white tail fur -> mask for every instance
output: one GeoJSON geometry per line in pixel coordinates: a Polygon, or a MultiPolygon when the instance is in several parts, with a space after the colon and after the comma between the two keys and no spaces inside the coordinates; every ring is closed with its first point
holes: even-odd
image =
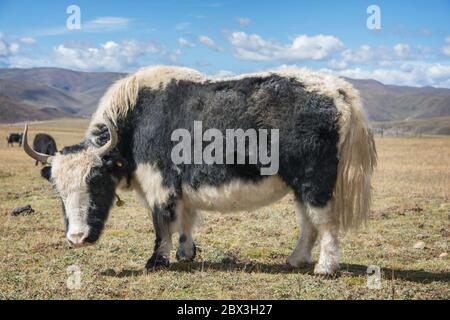
{"type": "Polygon", "coordinates": [[[377,160],[377,154],[373,134],[366,121],[360,106],[360,100],[358,94],[352,93],[344,98],[347,107],[347,113],[340,122],[341,130],[341,139],[339,149],[339,157],[338,174],[332,201],[334,212],[339,216],[341,227],[345,230],[356,228],[366,221],[370,211],[371,199],[371,179],[377,160]]]}

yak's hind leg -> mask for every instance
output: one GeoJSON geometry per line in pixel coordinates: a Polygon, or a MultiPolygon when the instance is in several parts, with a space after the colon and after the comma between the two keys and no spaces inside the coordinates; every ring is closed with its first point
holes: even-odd
{"type": "Polygon", "coordinates": [[[177,209],[177,216],[179,227],[179,246],[176,253],[176,259],[179,261],[191,261],[195,258],[196,254],[196,246],[192,236],[192,231],[197,215],[196,210],[186,205],[181,201],[177,209]]]}
{"type": "Polygon", "coordinates": [[[318,232],[316,226],[312,222],[308,214],[307,209],[305,205],[299,201],[295,201],[296,206],[296,210],[299,220],[301,231],[300,236],[298,240],[295,248],[291,256],[287,259],[287,263],[292,266],[297,267],[307,265],[312,263],[311,252],[314,245],[316,241],[318,232]]]}
{"type": "Polygon", "coordinates": [[[293,252],[287,261],[289,265],[296,267],[312,263],[311,252],[318,236],[319,237],[320,247],[320,255],[319,260],[315,266],[314,274],[330,275],[335,273],[339,267],[339,245],[338,240],[339,222],[331,210],[330,202],[322,208],[308,204],[304,205],[297,201],[297,210],[300,216],[301,234],[296,246],[293,252]]]}
{"type": "MultiPolygon", "coordinates": [[[[288,261],[289,264],[296,266],[311,261],[310,252],[313,246],[316,235],[318,236],[320,243],[320,257],[314,271],[317,274],[333,274],[338,270],[339,266],[338,234],[339,226],[339,220],[337,214],[331,210],[332,195],[337,173],[337,158],[332,156],[319,158],[317,155],[316,162],[310,160],[305,163],[311,163],[307,170],[303,170],[295,167],[296,161],[290,161],[291,170],[284,172],[284,179],[291,187],[294,191],[297,203],[301,202],[304,206],[300,205],[300,210],[302,226],[302,234],[296,248],[288,261]]],[[[298,164],[302,163],[299,159],[298,164]]]]}
{"type": "Polygon", "coordinates": [[[320,255],[319,260],[315,266],[314,273],[322,275],[330,275],[335,273],[339,268],[339,244],[338,240],[339,226],[339,220],[335,213],[331,209],[331,203],[329,202],[325,207],[317,207],[307,204],[307,212],[312,222],[316,227],[318,231],[320,240],[320,255]]]}

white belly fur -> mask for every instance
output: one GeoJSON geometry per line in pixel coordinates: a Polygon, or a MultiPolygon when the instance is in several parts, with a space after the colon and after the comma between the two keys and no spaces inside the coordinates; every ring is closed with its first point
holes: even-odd
{"type": "Polygon", "coordinates": [[[226,212],[249,210],[253,210],[270,204],[280,199],[289,192],[288,186],[284,183],[278,175],[273,175],[255,183],[236,180],[228,184],[219,187],[205,186],[195,190],[188,186],[183,186],[183,199],[193,207],[200,210],[226,212]]]}

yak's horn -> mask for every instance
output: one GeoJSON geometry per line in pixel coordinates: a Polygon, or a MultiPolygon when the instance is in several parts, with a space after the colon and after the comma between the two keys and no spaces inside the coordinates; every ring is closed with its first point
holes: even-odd
{"type": "Polygon", "coordinates": [[[95,153],[100,157],[102,157],[106,155],[111,151],[113,150],[116,145],[118,141],[118,138],[116,129],[112,123],[109,119],[105,117],[106,126],[107,126],[109,132],[110,138],[108,142],[104,145],[96,150],[95,153]]]}
{"type": "Polygon", "coordinates": [[[28,126],[26,123],[24,130],[22,140],[22,146],[26,154],[28,155],[35,160],[39,161],[39,162],[47,164],[51,164],[52,160],[53,160],[53,156],[37,152],[32,148],[29,146],[28,141],[27,135],[28,131],[28,126]]]}

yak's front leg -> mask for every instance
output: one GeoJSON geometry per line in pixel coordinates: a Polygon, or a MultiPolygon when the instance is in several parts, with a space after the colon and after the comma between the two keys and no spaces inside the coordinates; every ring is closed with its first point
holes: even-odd
{"type": "Polygon", "coordinates": [[[170,200],[167,204],[161,205],[156,205],[152,211],[152,215],[155,234],[155,239],[154,252],[146,264],[146,269],[152,271],[158,268],[164,267],[168,267],[170,263],[170,252],[172,248],[172,237],[175,227],[176,214],[175,209],[176,204],[174,200],[170,200]]]}
{"type": "Polygon", "coordinates": [[[196,219],[197,215],[195,209],[191,208],[192,207],[186,205],[181,201],[180,204],[177,208],[177,216],[179,227],[179,246],[176,255],[177,261],[191,261],[195,258],[196,254],[196,246],[192,236],[192,229],[196,219]]]}

